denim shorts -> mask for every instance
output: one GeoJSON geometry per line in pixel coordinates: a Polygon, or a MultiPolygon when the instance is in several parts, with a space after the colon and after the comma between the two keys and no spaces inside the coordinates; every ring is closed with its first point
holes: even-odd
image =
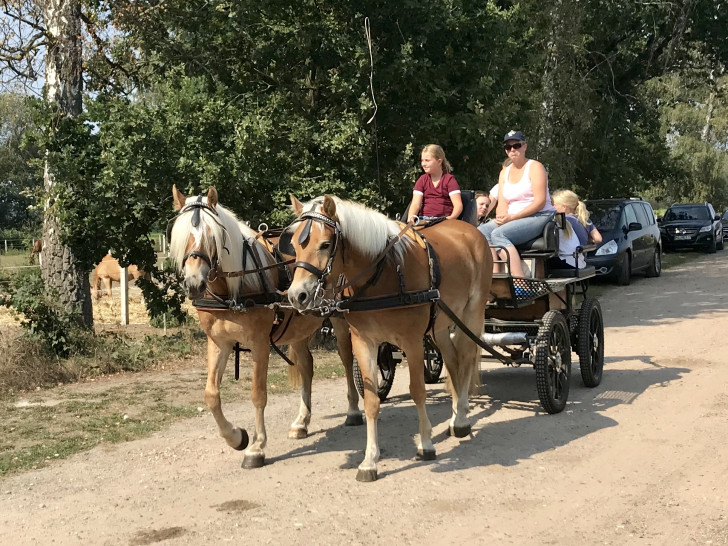
{"type": "Polygon", "coordinates": [[[554,216],[554,211],[541,211],[531,216],[514,220],[503,225],[499,226],[492,220],[480,225],[478,229],[486,238],[491,246],[509,247],[524,243],[540,236],[541,236],[546,225],[554,216]]]}

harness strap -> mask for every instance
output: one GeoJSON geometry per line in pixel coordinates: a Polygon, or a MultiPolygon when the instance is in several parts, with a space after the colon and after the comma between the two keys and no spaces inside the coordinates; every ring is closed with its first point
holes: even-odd
{"type": "Polygon", "coordinates": [[[480,347],[485,350],[495,358],[505,364],[509,364],[511,362],[503,355],[501,355],[469,329],[455,313],[440,299],[435,302],[455,324],[473,341],[480,347]]]}
{"type": "Polygon", "coordinates": [[[337,310],[342,311],[365,311],[407,307],[432,303],[438,301],[440,297],[439,290],[434,289],[403,293],[393,295],[362,299],[351,299],[343,301],[337,306],[337,310]]]}

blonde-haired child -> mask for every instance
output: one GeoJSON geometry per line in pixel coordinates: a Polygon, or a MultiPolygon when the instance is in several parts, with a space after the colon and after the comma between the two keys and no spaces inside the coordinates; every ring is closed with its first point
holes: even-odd
{"type": "Polygon", "coordinates": [[[570,190],[559,190],[553,194],[552,198],[554,206],[558,212],[566,214],[566,218],[577,235],[582,246],[590,242],[594,243],[598,243],[602,241],[602,237],[600,233],[596,228],[589,220],[589,213],[584,203],[579,198],[577,194],[570,190]]]}

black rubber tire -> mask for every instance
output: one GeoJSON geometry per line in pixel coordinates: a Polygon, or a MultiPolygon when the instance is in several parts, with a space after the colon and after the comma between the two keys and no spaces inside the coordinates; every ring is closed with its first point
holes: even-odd
{"type": "Polygon", "coordinates": [[[620,264],[618,268],[616,279],[617,283],[622,286],[626,286],[630,284],[631,280],[631,257],[629,253],[625,252],[623,256],[620,264]]]}
{"type": "Polygon", "coordinates": [[[659,277],[661,274],[661,251],[659,245],[656,245],[654,251],[652,259],[648,268],[646,271],[646,277],[659,277]]]}
{"type": "Polygon", "coordinates": [[[583,382],[586,387],[592,388],[597,386],[601,383],[604,364],[604,339],[603,316],[599,301],[592,297],[586,297],[579,311],[578,336],[577,353],[579,357],[580,369],[583,382]]]}
{"type": "MultiPolygon", "coordinates": [[[[379,346],[377,362],[380,374],[379,378],[378,393],[380,401],[385,401],[392,387],[396,369],[396,363],[393,358],[392,353],[396,348],[392,345],[387,343],[383,343],[379,346]]],[[[355,357],[353,369],[353,377],[357,391],[362,398],[364,397],[364,389],[363,378],[358,363],[355,357]]]]}
{"type": "Polygon", "coordinates": [[[568,326],[564,317],[559,311],[551,310],[545,314],[537,335],[535,354],[535,366],[538,396],[543,407],[550,415],[561,412],[564,408],[568,399],[571,370],[571,346],[568,326]]]}
{"type": "Polygon", "coordinates": [[[437,347],[432,340],[427,336],[424,341],[425,357],[424,378],[426,384],[434,384],[439,382],[441,373],[443,368],[443,358],[437,347]]]}
{"type": "Polygon", "coordinates": [[[724,250],[724,242],[721,233],[720,239],[717,243],[716,246],[717,250],[724,250]]]}
{"type": "Polygon", "coordinates": [[[715,237],[713,237],[712,243],[706,248],[707,253],[711,254],[716,253],[717,249],[717,243],[715,239],[715,237]]]}

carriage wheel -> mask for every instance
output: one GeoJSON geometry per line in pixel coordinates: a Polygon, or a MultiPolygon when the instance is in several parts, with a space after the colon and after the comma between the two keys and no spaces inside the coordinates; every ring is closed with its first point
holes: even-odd
{"type": "Polygon", "coordinates": [[[581,374],[584,385],[591,388],[599,385],[602,378],[604,362],[604,335],[602,311],[598,299],[589,296],[583,302],[579,312],[577,353],[579,357],[581,374]]]}
{"type": "Polygon", "coordinates": [[[425,383],[430,384],[438,383],[443,367],[443,359],[441,354],[436,346],[429,336],[427,336],[424,341],[425,351],[425,364],[424,373],[425,383]]]}
{"type": "Polygon", "coordinates": [[[537,379],[537,388],[540,401],[545,410],[550,414],[559,413],[564,409],[568,398],[571,368],[571,350],[569,330],[565,318],[559,311],[551,310],[544,315],[543,322],[539,329],[536,341],[535,360],[535,368],[537,379]]]}
{"type": "MultiPolygon", "coordinates": [[[[378,393],[380,401],[385,401],[392,387],[396,368],[396,362],[393,357],[394,346],[387,343],[383,343],[379,346],[377,362],[380,374],[379,378],[378,393]]],[[[354,358],[353,375],[355,384],[357,391],[362,398],[364,397],[364,386],[362,374],[356,358],[354,358]]]]}

